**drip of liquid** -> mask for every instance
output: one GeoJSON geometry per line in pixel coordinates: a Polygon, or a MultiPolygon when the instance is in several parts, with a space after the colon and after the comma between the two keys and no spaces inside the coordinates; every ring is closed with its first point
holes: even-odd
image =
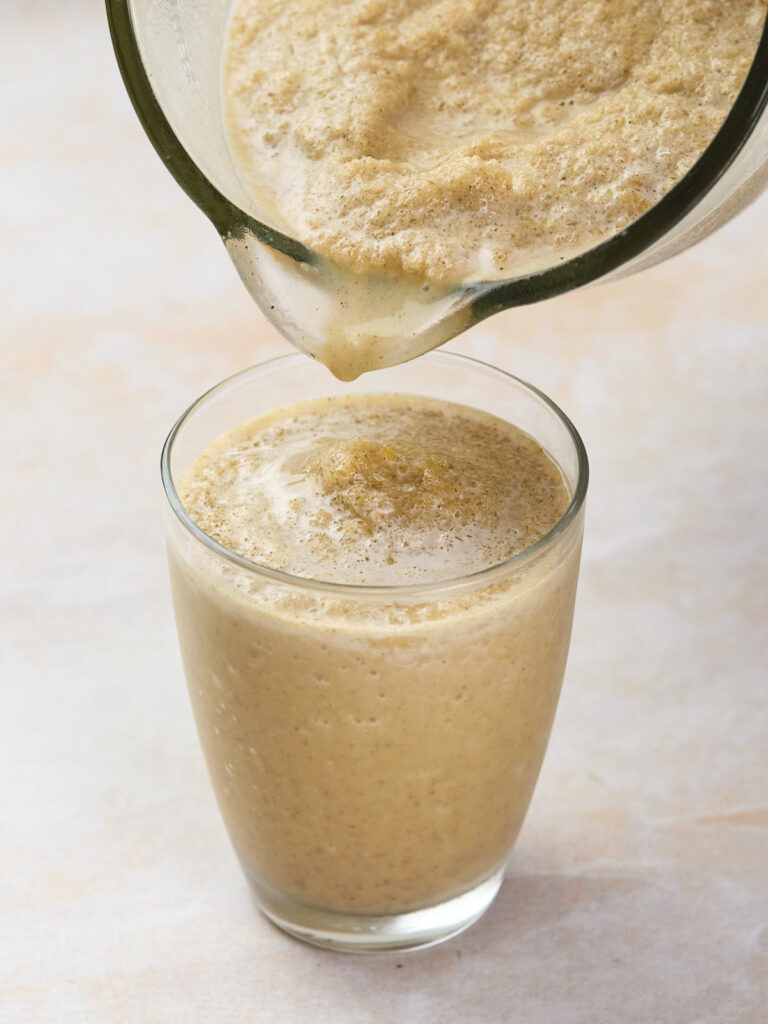
{"type": "Polygon", "coordinates": [[[247,232],[226,241],[228,251],[246,287],[281,334],[302,351],[325,364],[337,378],[348,382],[373,369],[401,364],[440,345],[469,327],[472,298],[483,286],[429,285],[381,274],[357,273],[319,257],[312,263],[302,263],[272,249],[247,232]]]}

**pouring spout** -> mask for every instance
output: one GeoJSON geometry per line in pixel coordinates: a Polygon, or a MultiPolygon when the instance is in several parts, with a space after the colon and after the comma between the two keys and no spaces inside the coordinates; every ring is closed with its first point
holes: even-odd
{"type": "Polygon", "coordinates": [[[224,237],[226,248],[246,288],[280,333],[297,348],[325,364],[338,379],[349,381],[368,371],[405,362],[448,341],[466,329],[472,322],[472,303],[478,292],[473,286],[432,286],[378,274],[360,274],[335,264],[314,253],[308,259],[296,259],[264,243],[246,227],[224,237]]]}

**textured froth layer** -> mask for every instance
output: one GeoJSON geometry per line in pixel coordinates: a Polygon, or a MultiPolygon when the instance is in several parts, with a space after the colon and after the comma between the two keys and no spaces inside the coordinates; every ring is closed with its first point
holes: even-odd
{"type": "Polygon", "coordinates": [[[499,418],[460,405],[412,396],[368,395],[303,402],[268,414],[234,429],[207,448],[186,473],[178,490],[185,508],[202,529],[225,546],[260,563],[304,577],[339,582],[389,585],[446,579],[482,570],[532,546],[558,522],[568,505],[570,495],[558,467],[529,436],[499,418]]]}
{"type": "Polygon", "coordinates": [[[245,183],[257,202],[300,239],[347,266],[437,282],[513,277],[586,250],[636,219],[680,179],[712,139],[736,96],[754,54],[765,16],[766,0],[345,0],[236,0],[225,67],[226,98],[232,150],[245,183]]]}

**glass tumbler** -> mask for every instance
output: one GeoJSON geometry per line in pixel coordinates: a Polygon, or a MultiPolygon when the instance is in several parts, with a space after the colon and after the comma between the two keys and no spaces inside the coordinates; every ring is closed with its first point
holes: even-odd
{"type": "Polygon", "coordinates": [[[535,439],[559,465],[571,493],[570,505],[554,528],[529,549],[480,573],[424,585],[378,586],[336,584],[292,576],[243,558],[206,535],[187,514],[178,497],[177,482],[201,451],[230,428],[272,409],[304,399],[373,391],[371,385],[335,381],[320,365],[299,355],[285,356],[237,374],[198,399],[173,427],[162,454],[169,561],[180,645],[195,718],[214,788],[229,835],[262,911],[286,932],[311,943],[346,951],[374,951],[425,946],[455,935],[483,914],[498,891],[509,854],[523,822],[547,745],[567,657],[578,572],[588,471],[585,449],[573,425],[544,394],[496,368],[455,354],[439,352],[375,375],[376,391],[429,396],[480,408],[512,423],[535,439]]]}

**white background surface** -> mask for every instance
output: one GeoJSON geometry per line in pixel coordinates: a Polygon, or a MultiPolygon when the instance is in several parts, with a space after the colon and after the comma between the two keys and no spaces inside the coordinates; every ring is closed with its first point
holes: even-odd
{"type": "Polygon", "coordinates": [[[0,1023],[111,1022],[450,1023],[603,1024],[761,1024],[768,1004],[768,713],[766,695],[768,579],[768,278],[766,274],[767,196],[694,252],[628,281],[498,316],[450,346],[508,368],[550,393],[580,427],[593,463],[585,552],[570,664],[553,738],[533,805],[499,898],[481,924],[446,946],[411,955],[351,959],[301,946],[270,927],[255,911],[219,820],[194,733],[174,636],[160,524],[159,448],[172,420],[197,394],[230,372],[287,349],[243,291],[212,229],[167,175],[141,131],[119,81],[99,0],[3,0],[0,9],[0,271],[2,348],[0,458],[0,1023]]]}

